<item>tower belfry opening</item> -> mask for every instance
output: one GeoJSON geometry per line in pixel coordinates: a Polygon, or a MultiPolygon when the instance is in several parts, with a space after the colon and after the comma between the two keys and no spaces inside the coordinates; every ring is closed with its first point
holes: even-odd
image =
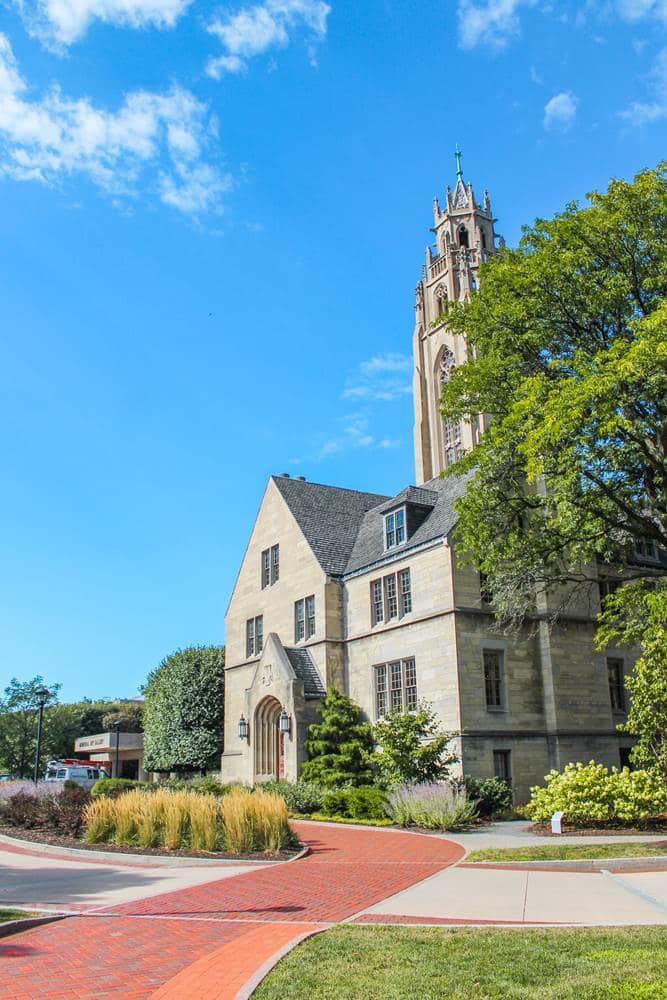
{"type": "Polygon", "coordinates": [[[414,396],[415,418],[414,430],[416,483],[421,484],[437,476],[476,444],[483,429],[484,417],[476,415],[455,424],[442,419],[439,404],[442,384],[443,358],[453,365],[464,362],[467,348],[461,337],[454,336],[447,327],[446,302],[467,301],[478,287],[478,269],[503,241],[497,235],[488,192],[484,191],[481,203],[477,200],[471,183],[464,182],[461,151],[457,143],[455,152],[456,182],[454,189],[446,187],[444,207],[434,198],[433,243],[426,248],[426,258],[416,290],[414,345],[414,396]]]}

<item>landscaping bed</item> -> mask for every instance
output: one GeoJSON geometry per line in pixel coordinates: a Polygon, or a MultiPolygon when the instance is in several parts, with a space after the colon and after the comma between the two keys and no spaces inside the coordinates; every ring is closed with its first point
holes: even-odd
{"type": "Polygon", "coordinates": [[[564,860],[596,860],[637,857],[667,857],[667,841],[643,843],[635,842],[588,844],[562,844],[557,843],[517,848],[490,848],[471,851],[465,858],[465,862],[518,862],[564,860]]]}
{"type": "Polygon", "coordinates": [[[24,920],[41,916],[44,914],[42,914],[11,908],[0,908],[0,926],[9,922],[19,920],[24,920]]]}
{"type": "Polygon", "coordinates": [[[309,939],[284,957],[253,994],[253,1000],[330,1000],[333,996],[350,1000],[473,1000],[664,1000],[667,994],[667,930],[660,928],[529,930],[447,930],[439,928],[363,927],[345,925],[309,939]]]}
{"type": "Polygon", "coordinates": [[[270,860],[283,861],[292,859],[304,850],[304,845],[295,840],[294,844],[277,852],[253,852],[239,853],[198,851],[183,849],[169,850],[157,847],[147,847],[110,843],[89,843],[82,839],[56,833],[50,830],[24,829],[0,825],[0,834],[21,841],[28,841],[32,843],[88,851],[92,853],[98,852],[167,857],[186,857],[226,861],[265,861],[270,860]]]}
{"type": "MultiPolygon", "coordinates": [[[[667,834],[667,818],[658,817],[645,821],[635,821],[626,825],[621,825],[616,822],[601,822],[589,821],[578,824],[562,821],[562,834],[569,836],[621,836],[651,834],[667,834]]],[[[550,822],[534,823],[527,828],[530,832],[542,836],[558,839],[559,835],[552,832],[550,822]]]]}

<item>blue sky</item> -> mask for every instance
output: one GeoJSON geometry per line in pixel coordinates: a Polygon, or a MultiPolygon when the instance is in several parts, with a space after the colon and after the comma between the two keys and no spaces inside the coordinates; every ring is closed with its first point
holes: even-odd
{"type": "Polygon", "coordinates": [[[453,147],[462,144],[466,179],[489,189],[500,232],[514,244],[522,224],[658,161],[667,150],[667,2],[660,0],[591,0],[585,4],[463,0],[428,4],[407,0],[269,0],[255,5],[181,0],[6,0],[0,11],[0,430],[3,460],[0,684],[39,673],[63,684],[61,697],[133,695],[160,658],[181,645],[224,642],[224,610],[268,474],[285,470],[322,482],[392,493],[414,480],[410,380],[414,288],[429,238],[432,198],[454,180],[453,147]]]}

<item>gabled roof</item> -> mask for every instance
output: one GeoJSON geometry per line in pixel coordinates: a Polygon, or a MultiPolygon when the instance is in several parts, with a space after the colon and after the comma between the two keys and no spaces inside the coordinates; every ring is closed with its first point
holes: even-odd
{"type": "Polygon", "coordinates": [[[388,557],[398,557],[417,547],[447,536],[456,524],[455,500],[463,494],[472,473],[462,477],[454,476],[430,480],[419,487],[408,486],[393,497],[328,486],[282,476],[272,476],[273,481],[287,504],[322,567],[329,576],[341,576],[358,571],[388,557]],[[411,504],[422,509],[425,515],[404,544],[388,553],[384,549],[383,519],[385,512],[402,504],[411,504]]]}
{"type": "Polygon", "coordinates": [[[322,698],[326,693],[325,686],[312,656],[307,648],[293,648],[284,647],[285,652],[297,677],[303,682],[305,698],[322,698]]]}
{"type": "Polygon", "coordinates": [[[343,573],[353,548],[357,532],[365,514],[369,509],[389,499],[385,496],[319,484],[283,476],[271,476],[272,480],[285,501],[322,568],[328,575],[339,576],[343,573]]]}
{"type": "Polygon", "coordinates": [[[346,574],[358,571],[389,556],[397,557],[431,541],[446,537],[456,524],[455,501],[464,494],[470,474],[462,477],[454,476],[430,480],[420,488],[408,487],[389,503],[380,504],[366,513],[363,518],[346,568],[346,574]],[[405,545],[396,548],[387,553],[384,547],[383,517],[385,511],[390,509],[400,497],[407,503],[413,502],[432,509],[408,538],[405,545]],[[421,500],[409,499],[416,495],[420,496],[421,500]]]}

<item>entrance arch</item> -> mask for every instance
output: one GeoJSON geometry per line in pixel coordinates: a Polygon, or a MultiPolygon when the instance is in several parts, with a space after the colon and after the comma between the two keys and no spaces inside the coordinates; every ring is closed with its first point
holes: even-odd
{"type": "Polygon", "coordinates": [[[284,754],[282,736],[278,729],[278,720],[282,707],[279,701],[272,696],[268,696],[260,702],[255,712],[254,737],[254,769],[256,782],[275,780],[281,777],[284,772],[284,754]]]}

